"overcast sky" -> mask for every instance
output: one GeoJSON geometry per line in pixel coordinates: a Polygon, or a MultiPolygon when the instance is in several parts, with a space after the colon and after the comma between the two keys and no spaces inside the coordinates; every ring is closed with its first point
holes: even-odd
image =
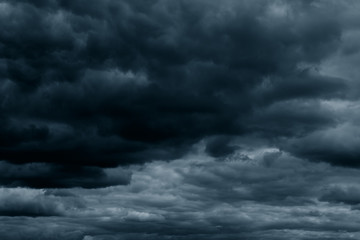
{"type": "Polygon", "coordinates": [[[137,240],[141,239],[166,240],[239,240],[326,239],[341,240],[360,239],[360,0],[54,0],[0,0],[0,239],[9,240],[137,240]]]}

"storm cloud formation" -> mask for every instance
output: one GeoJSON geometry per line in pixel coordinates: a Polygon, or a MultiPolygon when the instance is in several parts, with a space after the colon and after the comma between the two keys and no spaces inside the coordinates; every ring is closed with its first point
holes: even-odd
{"type": "Polygon", "coordinates": [[[280,137],[297,137],[336,123],[333,115],[322,112],[316,104],[323,100],[347,98],[348,84],[343,79],[322,74],[317,69],[321,62],[340,47],[343,30],[338,4],[313,1],[295,1],[290,4],[279,1],[225,1],[221,3],[212,1],[2,1],[1,6],[1,145],[0,158],[14,163],[44,162],[66,165],[108,167],[148,161],[154,159],[172,159],[184,155],[194,143],[210,137],[209,149],[213,148],[214,142],[223,142],[222,150],[209,150],[210,154],[219,155],[231,152],[230,141],[237,136],[252,134],[278,142],[280,137]]]}
{"type": "MultiPolygon", "coordinates": [[[[359,1],[352,0],[337,1],[333,0],[191,0],[32,0],[0,0],[0,186],[0,213],[8,230],[18,223],[36,217],[23,233],[36,234],[34,228],[50,217],[59,223],[50,227],[55,232],[66,231],[65,235],[43,233],[43,239],[211,239],[238,239],[240,235],[247,239],[301,239],[302,234],[309,239],[357,239],[354,225],[333,227],[341,222],[326,210],[340,208],[348,214],[358,211],[360,199],[359,189],[352,184],[360,165],[359,85],[360,37],[359,1]],[[273,216],[271,206],[275,206],[290,219],[297,215],[301,221],[288,223],[259,214],[254,208],[273,216]],[[106,206],[101,210],[100,197],[105,191],[131,198],[136,205],[125,199],[121,209],[114,203],[120,199],[105,198],[106,206]],[[141,202],[156,191],[158,186],[165,195],[159,194],[159,202],[141,202]],[[141,174],[150,187],[136,186],[141,174]],[[173,172],[168,186],[162,174],[173,172]],[[299,168],[292,179],[286,174],[293,168],[299,168]],[[244,210],[243,215],[233,215],[234,207],[244,210]],[[171,205],[166,199],[177,200],[179,208],[171,205]],[[337,230],[353,233],[336,235],[337,230]],[[156,169],[157,179],[148,169],[156,169]],[[193,155],[205,161],[189,159],[193,155]],[[116,231],[116,224],[125,226],[116,231]],[[145,232],[136,231],[141,225],[145,232]],[[314,207],[324,209],[315,213],[314,207]],[[295,211],[294,207],[308,209],[295,211]],[[25,198],[19,197],[24,190],[25,198]],[[334,234],[324,235],[327,230],[334,234]]],[[[0,237],[6,239],[24,239],[24,235],[11,235],[5,230],[0,237]]]]}

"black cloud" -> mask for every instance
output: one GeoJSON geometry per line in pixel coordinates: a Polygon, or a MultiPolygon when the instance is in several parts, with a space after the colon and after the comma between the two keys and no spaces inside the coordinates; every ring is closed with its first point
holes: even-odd
{"type": "Polygon", "coordinates": [[[161,239],[244,239],[255,240],[296,239],[360,239],[360,190],[358,186],[360,166],[359,63],[360,59],[359,2],[350,0],[339,1],[307,0],[222,0],[121,0],[0,0],[0,240],[41,239],[106,240],[161,239]]]}
{"type": "Polygon", "coordinates": [[[2,161],[0,164],[0,171],[1,175],[0,180],[3,186],[14,187],[25,186],[35,188],[62,188],[77,187],[92,188],[105,187],[115,185],[124,185],[129,183],[131,179],[131,173],[129,170],[117,168],[113,169],[105,169],[97,167],[81,166],[71,166],[43,163],[33,163],[23,164],[19,166],[2,161]]]}
{"type": "MultiPolygon", "coordinates": [[[[21,177],[3,178],[3,186],[15,182],[35,187],[72,186],[59,179],[76,179],[75,175],[84,176],[84,180],[73,180],[73,186],[87,186],[87,176],[100,176],[103,168],[147,162],[156,159],[175,159],[189,152],[194,144],[206,139],[208,154],[223,158],[238,148],[232,143],[240,136],[254,135],[297,155],[312,158],[313,154],[300,154],[290,147],[283,147],[283,139],[295,139],[303,137],[319,129],[330,128],[339,123],[333,114],[315,107],[321,100],[348,99],[349,83],[340,77],[327,76],[318,69],[320,64],[340,48],[345,29],[338,4],[318,1],[294,1],[277,9],[277,2],[265,1],[226,1],[219,3],[204,1],[75,1],[3,1],[0,38],[1,55],[0,74],[0,159],[14,164],[45,163],[50,165],[48,186],[42,181],[43,177],[30,179],[21,177]]],[[[341,160],[328,160],[326,155],[320,159],[341,165],[341,160]]],[[[352,166],[356,159],[351,158],[346,165],[352,166]]],[[[338,159],[349,152],[339,151],[338,159]]],[[[97,186],[112,185],[106,183],[97,186]]]]}

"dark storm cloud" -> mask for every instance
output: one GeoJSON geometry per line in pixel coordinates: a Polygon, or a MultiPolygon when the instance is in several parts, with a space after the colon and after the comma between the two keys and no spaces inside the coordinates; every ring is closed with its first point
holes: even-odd
{"type": "Polygon", "coordinates": [[[0,180],[2,185],[10,187],[26,186],[36,188],[55,188],[80,187],[90,188],[105,187],[113,185],[124,185],[129,183],[131,178],[131,172],[125,169],[118,168],[110,169],[105,169],[94,167],[84,166],[80,167],[56,165],[44,163],[31,163],[20,165],[16,165],[0,161],[0,180]]]}
{"type": "Polygon", "coordinates": [[[358,64],[360,60],[359,2],[351,0],[340,1],[310,0],[238,0],[172,0],[102,0],[0,0],[0,186],[0,240],[41,239],[101,240],[166,239],[230,239],[268,240],[289,239],[359,239],[360,209],[359,169],[360,147],[358,64]]]}
{"type": "Polygon", "coordinates": [[[339,124],[332,128],[315,131],[308,135],[300,138],[290,139],[284,145],[284,149],[290,151],[299,157],[306,158],[311,160],[324,161],[339,165],[351,167],[358,167],[360,164],[359,159],[360,155],[359,146],[359,126],[348,123],[343,124],[339,124]]]}
{"type": "Polygon", "coordinates": [[[230,143],[231,138],[224,136],[217,136],[219,137],[212,138],[207,141],[206,150],[207,153],[212,156],[217,157],[223,157],[234,152],[234,150],[238,147],[234,146],[231,146],[230,143]]]}
{"type": "MultiPolygon", "coordinates": [[[[2,1],[0,7],[0,53],[0,159],[15,164],[22,164],[35,162],[49,164],[47,175],[49,186],[72,186],[71,181],[58,179],[74,179],[73,186],[88,186],[89,175],[103,175],[101,168],[126,164],[141,163],[156,159],[175,159],[187,153],[195,143],[206,139],[208,154],[223,158],[237,149],[236,140],[239,136],[256,135],[273,145],[282,146],[284,137],[291,139],[305,136],[316,130],[331,127],[338,123],[333,113],[314,107],[324,100],[347,98],[349,83],[340,77],[327,76],[318,67],[341,47],[345,22],[342,11],[347,11],[346,4],[318,1],[207,1],[75,1],[2,1]]],[[[43,176],[38,179],[18,176],[3,178],[3,185],[14,184],[41,187],[43,176]]],[[[298,151],[289,147],[283,149],[298,155],[298,151]]],[[[339,158],[349,152],[340,149],[339,158]]],[[[321,157],[321,161],[342,162],[321,157]]],[[[111,181],[104,183],[97,186],[111,185],[111,181]]],[[[311,159],[313,154],[304,154],[311,159]]]]}

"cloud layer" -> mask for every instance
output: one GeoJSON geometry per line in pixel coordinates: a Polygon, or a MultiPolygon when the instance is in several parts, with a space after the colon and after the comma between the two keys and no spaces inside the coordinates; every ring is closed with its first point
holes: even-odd
{"type": "Polygon", "coordinates": [[[336,61],[352,61],[346,56],[358,54],[354,9],[359,5],[352,1],[337,2],[333,1],[223,1],[120,1],[2,1],[0,7],[1,15],[0,104],[0,159],[17,164],[40,162],[54,170],[59,163],[65,170],[78,168],[80,173],[90,168],[114,167],[160,159],[175,159],[187,153],[195,143],[207,139],[209,155],[223,157],[237,149],[238,137],[255,136],[297,156],[349,166],[358,166],[358,152],[351,148],[329,150],[326,146],[308,150],[307,145],[320,132],[333,132],[341,124],[347,124],[348,119],[338,119],[339,113],[323,105],[325,101],[357,101],[352,87],[357,84],[339,67],[336,73],[329,68],[336,61]],[[297,146],[284,144],[288,139],[297,146]]]}
{"type": "Polygon", "coordinates": [[[360,159],[359,91],[360,31],[359,20],[360,2],[353,0],[296,0],[292,1],[278,0],[172,0],[85,0],[0,0],[0,240],[41,239],[97,240],[168,239],[222,239],[276,240],[281,239],[360,239],[359,224],[360,190],[358,186],[360,159]]]}
{"type": "Polygon", "coordinates": [[[253,239],[259,240],[292,239],[358,239],[360,235],[358,227],[359,223],[360,189],[357,185],[359,178],[359,170],[332,166],[328,164],[310,162],[289,156],[275,149],[257,149],[235,154],[220,163],[217,159],[204,155],[202,151],[171,162],[157,161],[140,166],[133,166],[133,179],[129,185],[89,190],[80,188],[64,190],[32,190],[24,188],[1,189],[0,208],[1,215],[10,215],[19,217],[1,217],[0,238],[5,239],[65,239],[95,240],[126,239],[253,239]],[[10,230],[21,223],[21,231],[15,232],[10,230]]]}

